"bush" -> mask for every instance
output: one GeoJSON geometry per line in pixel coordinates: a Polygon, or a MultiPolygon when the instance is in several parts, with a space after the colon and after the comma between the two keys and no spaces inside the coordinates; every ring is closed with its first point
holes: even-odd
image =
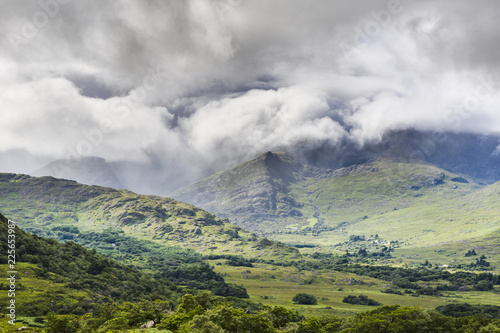
{"type": "Polygon", "coordinates": [[[226,261],[226,264],[230,266],[241,267],[254,267],[254,265],[248,260],[242,257],[235,257],[226,261]]]}
{"type": "Polygon", "coordinates": [[[477,315],[481,315],[489,319],[496,318],[500,318],[500,306],[488,305],[473,305],[466,303],[462,303],[458,304],[449,304],[445,306],[440,306],[436,308],[436,311],[444,315],[451,317],[464,317],[477,315]]]}
{"type": "Polygon", "coordinates": [[[295,304],[310,305],[315,305],[317,304],[317,300],[315,296],[305,293],[300,293],[296,295],[292,300],[295,304]]]}
{"type": "Polygon", "coordinates": [[[378,306],[383,304],[379,302],[364,295],[355,296],[353,295],[347,295],[342,301],[343,303],[354,304],[363,305],[374,306],[378,306]]]}
{"type": "Polygon", "coordinates": [[[214,294],[215,295],[219,296],[245,298],[249,298],[249,296],[246,290],[243,286],[230,283],[220,283],[219,285],[212,290],[214,294]]]}

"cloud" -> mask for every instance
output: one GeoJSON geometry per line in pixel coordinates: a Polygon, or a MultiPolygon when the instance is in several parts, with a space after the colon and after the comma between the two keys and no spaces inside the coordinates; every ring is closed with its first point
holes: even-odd
{"type": "Polygon", "coordinates": [[[37,168],[48,160],[75,155],[97,155],[111,162],[126,162],[145,166],[165,183],[185,175],[185,182],[234,164],[267,150],[314,150],[325,145],[335,146],[347,141],[360,145],[381,140],[388,131],[410,129],[492,134],[500,132],[500,116],[496,109],[500,101],[499,48],[500,34],[495,14],[500,8],[498,1],[488,0],[473,3],[463,0],[454,1],[366,0],[354,2],[339,0],[326,2],[317,0],[190,0],[186,1],[132,0],[92,3],[86,1],[49,0],[25,3],[11,2],[5,5],[0,16],[0,110],[0,157],[9,160],[9,171],[25,170],[27,161],[37,168]]]}
{"type": "Polygon", "coordinates": [[[308,141],[312,146],[317,142],[330,142],[334,144],[345,135],[345,130],[330,117],[331,109],[322,93],[318,95],[301,87],[294,87],[275,90],[252,90],[238,97],[228,98],[207,104],[191,116],[181,120],[180,125],[184,136],[189,138],[188,145],[199,155],[211,164],[216,164],[221,161],[233,163],[238,160],[248,159],[267,149],[276,149],[292,147],[300,143],[308,141]]]}

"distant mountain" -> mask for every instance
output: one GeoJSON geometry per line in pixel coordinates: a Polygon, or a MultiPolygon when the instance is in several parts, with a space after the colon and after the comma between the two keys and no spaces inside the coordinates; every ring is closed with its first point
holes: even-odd
{"type": "Polygon", "coordinates": [[[82,157],[78,159],[64,160],[57,160],[38,170],[32,173],[32,175],[37,177],[48,176],[65,179],[74,180],[80,183],[90,185],[96,185],[115,188],[118,189],[124,188],[124,185],[119,181],[118,177],[109,164],[104,159],[97,157],[82,157]]]}
{"type": "MultiPolygon", "coordinates": [[[[299,145],[283,148],[296,162],[325,169],[338,169],[363,164],[376,159],[387,158],[409,163],[419,160],[425,161],[450,172],[463,174],[484,184],[490,184],[500,180],[500,136],[487,136],[459,133],[438,133],[413,130],[387,132],[380,140],[367,141],[362,145],[348,138],[334,145],[326,144],[312,147],[299,145]]],[[[222,165],[227,166],[229,160],[244,164],[245,160],[238,159],[236,155],[230,155],[211,164],[201,160],[185,162],[172,156],[170,162],[165,162],[164,157],[149,155],[147,161],[122,160],[109,162],[97,157],[85,157],[78,159],[54,161],[45,167],[32,173],[33,176],[47,176],[75,180],[84,184],[126,189],[143,194],[168,195],[174,191],[195,181],[219,171],[222,165]]]]}
{"type": "Polygon", "coordinates": [[[270,255],[277,256],[295,255],[298,251],[282,244],[263,239],[212,214],[194,206],[163,197],[139,195],[129,191],[96,186],[85,185],[72,181],[47,177],[36,178],[25,175],[9,174],[0,174],[0,209],[12,218],[22,223],[24,229],[42,236],[58,237],[53,228],[65,226],[75,226],[81,231],[103,232],[107,230],[122,231],[127,235],[142,240],[149,240],[161,245],[172,246],[180,246],[208,254],[213,253],[238,254],[249,257],[270,255]]]}

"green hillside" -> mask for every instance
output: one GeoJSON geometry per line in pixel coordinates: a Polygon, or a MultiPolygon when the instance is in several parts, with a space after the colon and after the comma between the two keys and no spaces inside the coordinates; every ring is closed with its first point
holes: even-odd
{"type": "MultiPolygon", "coordinates": [[[[468,265],[473,262],[481,255],[485,255],[495,268],[500,270],[500,258],[498,258],[499,245],[497,240],[500,235],[500,181],[484,188],[455,199],[447,199],[416,205],[370,218],[353,225],[345,227],[344,231],[348,234],[378,235],[382,239],[398,242],[398,248],[395,253],[406,260],[421,260],[432,259],[443,264],[454,265],[468,265]],[[465,257],[465,252],[474,249],[478,256],[465,257]]],[[[325,233],[316,239],[317,243],[330,244],[333,237],[337,237],[332,233],[325,233]]]]}
{"type": "MultiPolygon", "coordinates": [[[[497,296],[499,277],[492,274],[458,273],[452,274],[445,269],[403,268],[363,265],[354,257],[317,253],[306,259],[281,261],[216,255],[230,260],[213,259],[210,263],[231,282],[244,284],[251,294],[251,300],[262,302],[267,306],[235,299],[213,297],[208,293],[185,294],[188,290],[170,282],[172,278],[186,278],[187,270],[175,275],[175,267],[188,261],[195,264],[203,259],[195,253],[178,248],[168,249],[153,242],[141,241],[117,231],[106,230],[102,233],[80,232],[75,227],[63,226],[51,229],[62,237],[70,237],[124,261],[137,259],[151,262],[141,268],[154,274],[147,274],[104,257],[73,242],[62,243],[27,233],[16,227],[16,267],[7,267],[7,256],[0,257],[0,277],[6,280],[9,269],[16,269],[16,326],[8,325],[8,317],[2,314],[0,318],[0,331],[15,332],[27,325],[33,331],[50,333],[73,332],[270,332],[366,332],[363,327],[388,326],[393,332],[407,332],[393,329],[418,323],[426,326],[421,332],[447,331],[447,327],[455,327],[458,332],[469,332],[472,328],[499,329],[495,324],[500,315],[497,296]],[[308,304],[296,300],[300,294],[315,302],[308,304]],[[123,253],[117,253],[111,244],[122,248],[123,253]],[[471,304],[457,304],[464,299],[471,304]],[[164,275],[170,269],[174,274],[164,275]]],[[[7,219],[0,214],[0,253],[7,253],[7,219]]],[[[9,300],[6,293],[0,296],[0,305],[3,309],[9,300]]],[[[208,265],[203,272],[207,277],[211,270],[208,265]]],[[[1,290],[9,287],[1,282],[1,290]]]]}
{"type": "Polygon", "coordinates": [[[51,312],[61,314],[84,314],[88,312],[98,312],[103,304],[113,302],[149,300],[161,299],[175,303],[183,293],[180,288],[167,280],[155,279],[151,276],[104,257],[73,242],[61,243],[55,240],[42,238],[25,232],[17,227],[14,228],[15,241],[15,262],[8,262],[7,252],[10,248],[8,246],[8,220],[0,214],[0,275],[1,281],[0,308],[5,309],[12,298],[16,303],[16,317],[26,317],[44,316],[51,312]],[[10,297],[6,290],[12,289],[9,285],[7,277],[12,275],[16,277],[14,297],[10,297]],[[7,273],[13,271],[17,273],[7,273]]]}
{"type": "Polygon", "coordinates": [[[58,234],[51,229],[60,226],[76,226],[80,232],[102,232],[109,229],[122,232],[139,240],[148,240],[164,246],[180,246],[204,253],[229,253],[247,256],[282,256],[297,255],[297,251],[282,244],[274,242],[264,242],[257,236],[245,230],[194,206],[163,197],[140,195],[127,191],[95,186],[82,185],[72,181],[47,177],[36,178],[24,175],[8,174],[0,174],[0,209],[14,220],[19,221],[24,229],[42,236],[58,238],[58,234]]]}

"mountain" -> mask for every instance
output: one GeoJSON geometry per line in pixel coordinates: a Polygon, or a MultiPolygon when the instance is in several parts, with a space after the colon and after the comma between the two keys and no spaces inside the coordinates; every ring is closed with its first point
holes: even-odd
{"type": "Polygon", "coordinates": [[[261,225],[255,221],[266,221],[278,219],[295,221],[297,217],[301,218],[301,214],[296,203],[292,197],[288,195],[290,191],[290,185],[295,181],[302,166],[294,162],[287,154],[274,154],[269,152],[259,157],[225,172],[218,173],[195,184],[172,193],[178,200],[195,203],[222,216],[231,217],[240,225],[256,230],[261,230],[261,225]]]}
{"type": "Polygon", "coordinates": [[[131,236],[139,240],[148,240],[164,246],[180,246],[193,249],[206,254],[215,253],[238,254],[249,257],[262,256],[285,256],[298,254],[296,250],[282,244],[263,239],[212,214],[194,206],[163,197],[139,195],[129,191],[96,186],[85,185],[72,181],[50,177],[33,177],[15,174],[0,174],[0,209],[20,223],[24,229],[42,236],[58,237],[53,228],[73,226],[82,232],[103,232],[108,230],[123,231],[125,236],[131,236]]]}
{"type": "Polygon", "coordinates": [[[336,228],[343,224],[359,222],[367,217],[410,206],[419,202],[426,202],[434,200],[436,196],[453,198],[478,188],[477,184],[462,177],[425,163],[417,164],[402,163],[392,159],[379,159],[366,163],[338,169],[326,169],[300,164],[287,154],[267,152],[259,157],[226,171],[215,174],[192,185],[180,189],[171,195],[178,200],[189,202],[220,215],[231,219],[241,226],[254,231],[268,233],[287,231],[298,231],[308,228],[319,229],[336,228]]]}
{"type": "Polygon", "coordinates": [[[467,175],[452,173],[426,162],[410,163],[392,158],[378,158],[369,162],[338,169],[326,169],[300,164],[287,154],[269,152],[234,168],[215,174],[192,185],[182,188],[171,195],[177,199],[193,203],[217,214],[231,219],[241,226],[272,239],[300,246],[319,246],[341,251],[357,251],[360,247],[373,251],[379,251],[385,246],[403,259],[434,258],[440,262],[448,263],[452,261],[467,264],[464,253],[474,248],[483,254],[490,255],[495,263],[500,264],[496,254],[500,248],[495,240],[500,232],[500,182],[489,185],[483,185],[467,175]]]}
{"type": "Polygon", "coordinates": [[[62,178],[76,181],[83,184],[92,185],[97,185],[115,188],[124,188],[124,186],[119,180],[113,169],[104,159],[97,157],[82,157],[78,159],[64,160],[57,160],[38,170],[33,172],[32,175],[37,177],[50,176],[57,178],[62,178]]]}
{"type": "MultiPolygon", "coordinates": [[[[500,180],[500,135],[481,135],[447,132],[441,133],[410,130],[390,131],[377,140],[368,141],[360,145],[357,141],[346,139],[333,145],[327,144],[311,147],[302,145],[286,147],[288,154],[302,164],[325,169],[338,169],[366,163],[381,158],[386,158],[409,162],[419,159],[453,173],[463,174],[484,184],[490,184],[500,180]]],[[[126,159],[107,162],[99,157],[84,157],[76,159],[55,161],[31,174],[35,176],[50,176],[74,180],[84,184],[126,189],[143,194],[168,195],[174,191],[195,181],[219,171],[230,163],[244,163],[247,154],[230,154],[210,162],[199,160],[179,158],[168,156],[168,163],[165,156],[148,155],[147,160],[137,161],[126,159]]]]}

